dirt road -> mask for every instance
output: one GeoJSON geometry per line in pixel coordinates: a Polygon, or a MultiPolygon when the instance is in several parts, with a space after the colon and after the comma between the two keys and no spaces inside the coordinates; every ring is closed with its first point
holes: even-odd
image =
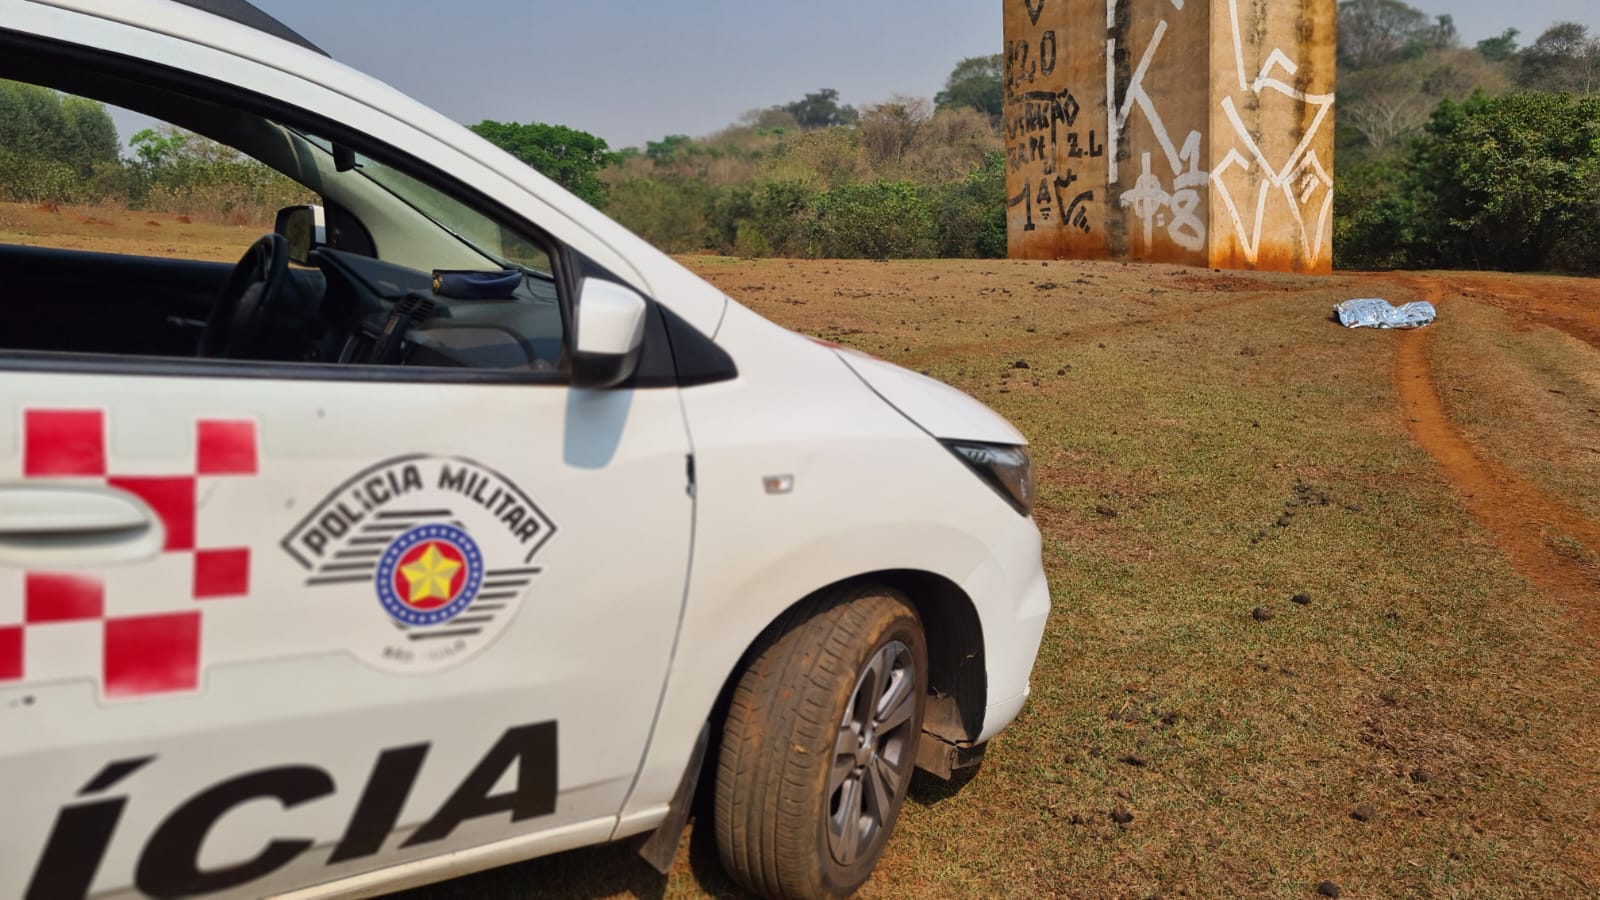
{"type": "MultiPolygon", "coordinates": [[[[1600,570],[1588,560],[1600,557],[1600,524],[1473,445],[1447,414],[1434,381],[1429,353],[1433,332],[1422,330],[1401,335],[1395,370],[1397,387],[1413,438],[1430,453],[1479,523],[1494,535],[1496,542],[1524,577],[1568,602],[1573,613],[1600,635],[1600,608],[1593,600],[1600,592],[1600,570]],[[1580,555],[1559,551],[1552,541],[1561,537],[1580,543],[1586,552],[1580,555]]],[[[1419,295],[1435,304],[1447,318],[1458,303],[1482,303],[1507,313],[1512,320],[1527,325],[1554,328],[1600,350],[1600,304],[1595,303],[1595,282],[1470,273],[1387,276],[1413,288],[1419,295]]]]}

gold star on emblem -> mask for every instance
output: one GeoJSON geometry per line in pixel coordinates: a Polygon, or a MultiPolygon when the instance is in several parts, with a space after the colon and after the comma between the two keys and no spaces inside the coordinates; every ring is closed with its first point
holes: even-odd
{"type": "Polygon", "coordinates": [[[453,579],[464,564],[447,558],[440,552],[437,544],[430,544],[421,556],[411,563],[402,567],[401,572],[408,582],[411,604],[434,598],[448,600],[453,596],[452,585],[453,579]]]}

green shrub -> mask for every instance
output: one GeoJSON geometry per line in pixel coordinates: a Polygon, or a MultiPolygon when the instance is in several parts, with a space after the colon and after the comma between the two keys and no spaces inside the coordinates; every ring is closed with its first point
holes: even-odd
{"type": "Polygon", "coordinates": [[[1415,152],[1415,201],[1433,227],[1426,264],[1522,270],[1564,265],[1589,270],[1600,269],[1600,243],[1595,242],[1594,220],[1600,204],[1600,96],[1526,93],[1492,97],[1477,95],[1462,104],[1446,101],[1436,110],[1415,152]]]}
{"type": "Polygon", "coordinates": [[[1005,166],[1003,153],[992,153],[987,155],[983,164],[972,171],[964,181],[947,184],[940,189],[938,199],[939,256],[947,258],[1005,258],[1008,250],[1005,192],[1005,166]]]}
{"type": "Polygon", "coordinates": [[[910,182],[880,180],[865,184],[841,186],[818,196],[807,223],[807,232],[816,255],[832,258],[924,258],[936,255],[939,248],[939,232],[933,204],[918,186],[910,182]]]}
{"type": "Polygon", "coordinates": [[[735,255],[747,258],[760,258],[772,256],[772,247],[764,234],[757,226],[749,222],[739,222],[732,250],[735,255]]]}
{"type": "Polygon", "coordinates": [[[0,199],[16,202],[33,203],[55,202],[60,203],[79,203],[86,199],[86,191],[83,179],[70,164],[23,155],[6,148],[0,148],[0,199]]]}
{"type": "Polygon", "coordinates": [[[707,228],[706,207],[709,199],[707,187],[691,181],[661,181],[645,178],[637,178],[614,184],[610,191],[609,213],[620,223],[665,252],[680,253],[705,249],[710,243],[707,228]]]}
{"type": "Polygon", "coordinates": [[[1342,268],[1429,267],[1600,271],[1600,96],[1525,93],[1491,97],[1479,94],[1462,103],[1446,100],[1437,107],[1423,134],[1401,155],[1343,167],[1336,182],[1335,263],[1342,268]]]}
{"type": "Polygon", "coordinates": [[[1341,169],[1335,182],[1334,261],[1338,268],[1393,269],[1409,266],[1414,256],[1426,254],[1426,224],[1418,213],[1409,181],[1411,172],[1403,160],[1392,159],[1355,164],[1341,169]]]}
{"type": "Polygon", "coordinates": [[[716,250],[723,253],[749,257],[772,256],[802,256],[807,254],[807,217],[818,193],[809,182],[794,180],[769,180],[723,189],[709,205],[708,222],[716,250]]]}

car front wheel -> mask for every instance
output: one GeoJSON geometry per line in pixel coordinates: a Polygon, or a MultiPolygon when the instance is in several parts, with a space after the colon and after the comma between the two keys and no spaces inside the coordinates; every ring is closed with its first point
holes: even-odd
{"type": "Polygon", "coordinates": [[[925,705],[928,666],[926,644],[918,614],[902,596],[880,587],[849,589],[815,599],[790,612],[759,641],[732,694],[718,764],[715,817],[719,851],[725,868],[746,887],[768,897],[836,897],[849,895],[867,880],[891,833],[911,780],[925,705]]]}

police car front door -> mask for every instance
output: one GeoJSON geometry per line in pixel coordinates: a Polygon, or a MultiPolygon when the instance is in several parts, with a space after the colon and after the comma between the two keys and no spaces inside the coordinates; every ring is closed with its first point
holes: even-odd
{"type": "Polygon", "coordinates": [[[692,511],[686,476],[687,441],[675,388],[584,392],[564,387],[0,371],[0,496],[0,715],[0,790],[8,811],[0,833],[0,896],[68,896],[131,889],[150,895],[275,893],[463,850],[497,861],[607,839],[644,750],[682,604],[692,511]]]}

